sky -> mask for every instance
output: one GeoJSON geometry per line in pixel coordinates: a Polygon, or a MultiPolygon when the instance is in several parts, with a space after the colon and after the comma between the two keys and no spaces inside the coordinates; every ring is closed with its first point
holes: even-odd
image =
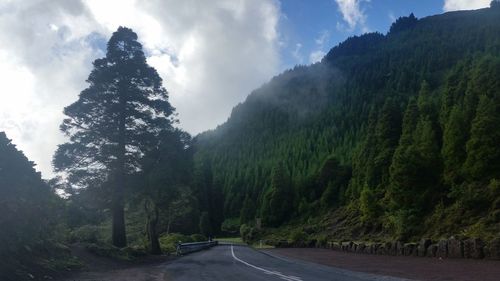
{"type": "Polygon", "coordinates": [[[31,0],[0,0],[0,128],[36,166],[45,178],[53,177],[51,158],[57,146],[66,140],[58,128],[64,117],[62,109],[78,99],[78,95],[86,86],[86,80],[92,68],[92,61],[105,55],[106,42],[119,25],[130,27],[137,33],[146,53],[148,63],[157,69],[169,94],[169,100],[176,109],[180,122],[179,126],[193,135],[215,127],[227,120],[233,107],[244,100],[249,93],[279,73],[298,64],[306,65],[317,62],[333,47],[350,36],[376,31],[385,33],[396,18],[414,13],[418,18],[450,11],[483,8],[489,5],[491,0],[210,0],[31,0]]]}

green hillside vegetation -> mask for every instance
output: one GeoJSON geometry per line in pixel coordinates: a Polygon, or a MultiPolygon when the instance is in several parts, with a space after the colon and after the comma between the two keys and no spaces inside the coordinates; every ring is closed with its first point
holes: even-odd
{"type": "Polygon", "coordinates": [[[0,220],[0,276],[1,280],[14,280],[33,279],[31,273],[50,274],[79,266],[78,262],[70,257],[68,248],[59,242],[63,241],[61,231],[65,229],[61,223],[64,207],[62,200],[54,194],[48,184],[41,179],[41,174],[35,171],[33,162],[29,161],[11,142],[4,133],[0,131],[0,211],[1,215],[0,220]]]}
{"type": "Polygon", "coordinates": [[[267,238],[283,231],[281,238],[287,238],[289,228],[303,227],[309,234],[348,239],[394,239],[410,240],[426,236],[434,238],[451,235],[469,236],[490,239],[500,231],[500,166],[500,79],[500,9],[493,7],[488,9],[456,12],[419,19],[412,15],[398,19],[387,34],[371,33],[350,38],[332,49],[321,62],[310,66],[298,66],[279,75],[249,95],[245,102],[236,106],[227,122],[212,131],[205,132],[196,138],[195,166],[210,170],[204,174],[215,193],[222,191],[224,202],[220,209],[213,210],[215,227],[219,226],[221,212],[226,221],[252,225],[261,217],[267,238]]]}
{"type": "Polygon", "coordinates": [[[500,9],[495,1],[490,9],[456,12],[419,19],[412,15],[398,19],[387,34],[371,33],[350,38],[330,50],[321,62],[308,66],[298,66],[279,75],[249,95],[246,101],[236,106],[225,124],[193,138],[178,128],[175,111],[168,100],[168,93],[155,69],[148,65],[138,37],[131,29],[120,27],[109,39],[106,55],[96,61],[78,100],[64,109],[65,118],[60,127],[68,139],[54,152],[53,165],[58,177],[44,182],[34,166],[4,133],[0,135],[0,280],[46,280],[83,264],[71,256],[71,250],[84,249],[101,256],[130,261],[146,256],[172,253],[178,242],[202,241],[215,237],[233,237],[239,233],[245,241],[254,242],[260,240],[325,243],[331,239],[412,241],[425,237],[436,239],[453,235],[491,240],[500,234],[500,9]]]}

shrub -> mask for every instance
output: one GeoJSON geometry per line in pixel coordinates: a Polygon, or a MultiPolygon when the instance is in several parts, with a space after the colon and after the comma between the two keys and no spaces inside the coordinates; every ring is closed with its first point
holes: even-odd
{"type": "Polygon", "coordinates": [[[80,242],[93,243],[97,243],[99,240],[99,229],[97,226],[93,225],[85,225],[78,228],[77,228],[70,233],[70,242],[80,242]]]}
{"type": "Polygon", "coordinates": [[[240,228],[240,233],[241,237],[244,242],[249,243],[255,240],[258,234],[258,230],[256,228],[243,224],[240,228]]]}
{"type": "Polygon", "coordinates": [[[166,235],[168,234],[161,235],[159,239],[162,250],[167,253],[171,253],[176,251],[176,247],[178,243],[188,243],[193,242],[193,240],[190,236],[182,235],[184,234],[173,233],[169,233],[171,234],[166,235]]]}
{"type": "Polygon", "coordinates": [[[193,234],[189,237],[194,241],[192,242],[201,242],[209,240],[207,238],[207,237],[201,234],[193,234]]]}
{"type": "Polygon", "coordinates": [[[238,218],[227,218],[222,224],[221,229],[224,233],[225,232],[232,234],[237,234],[240,229],[240,219],[238,218]]]}
{"type": "Polygon", "coordinates": [[[294,243],[303,242],[307,241],[308,238],[306,233],[301,229],[296,229],[292,231],[289,237],[290,242],[294,243]]]}

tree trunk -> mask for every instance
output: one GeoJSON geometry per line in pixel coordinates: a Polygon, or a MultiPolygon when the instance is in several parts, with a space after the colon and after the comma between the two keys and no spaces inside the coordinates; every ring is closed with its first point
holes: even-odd
{"type": "Polygon", "coordinates": [[[113,184],[114,184],[112,202],[112,241],[113,245],[120,248],[127,246],[124,213],[124,194],[123,194],[125,171],[125,156],[126,152],[125,143],[125,121],[126,123],[125,109],[126,103],[124,95],[125,91],[123,85],[120,85],[120,91],[119,96],[120,107],[118,135],[118,142],[117,163],[116,172],[113,184]]]}
{"type": "Polygon", "coordinates": [[[150,242],[151,254],[160,254],[162,253],[159,241],[158,230],[157,232],[158,216],[158,210],[155,206],[155,214],[149,225],[150,231],[149,229],[150,237],[150,242]]]}
{"type": "Polygon", "coordinates": [[[147,228],[146,230],[149,242],[150,253],[156,255],[162,254],[162,253],[159,241],[159,237],[158,233],[157,228],[159,217],[159,211],[156,205],[152,202],[152,210],[150,210],[148,206],[148,202],[146,200],[145,205],[145,209],[147,216],[147,228]]]}
{"type": "Polygon", "coordinates": [[[116,192],[115,190],[115,195],[113,196],[112,211],[112,242],[114,246],[121,248],[127,246],[126,235],[125,225],[124,212],[123,199],[123,195],[120,195],[121,192],[116,192]]]}

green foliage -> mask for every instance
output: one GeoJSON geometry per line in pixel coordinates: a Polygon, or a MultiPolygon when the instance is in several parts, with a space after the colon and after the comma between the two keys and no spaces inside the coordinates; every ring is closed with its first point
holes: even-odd
{"type": "Polygon", "coordinates": [[[233,234],[239,233],[240,227],[241,226],[240,219],[238,218],[226,218],[222,224],[221,228],[222,232],[233,234]]]}
{"type": "Polygon", "coordinates": [[[243,202],[243,205],[240,212],[240,221],[243,223],[247,223],[252,221],[255,219],[256,207],[255,205],[254,200],[247,196],[243,202]]]}
{"type": "MultiPolygon", "coordinates": [[[[348,215],[341,218],[353,233],[374,233],[406,239],[433,232],[427,226],[441,235],[447,231],[437,223],[439,217],[446,221],[445,225],[450,229],[467,228],[480,217],[496,218],[498,195],[490,195],[487,185],[491,180],[500,178],[499,135],[499,55],[500,9],[483,9],[417,19],[412,15],[396,21],[387,35],[372,33],[350,38],[330,50],[320,63],[309,66],[300,66],[282,73],[251,94],[245,102],[235,107],[228,121],[214,130],[197,136],[195,162],[199,170],[204,210],[210,210],[216,201],[224,203],[223,218],[240,217],[242,224],[260,215],[265,226],[282,226],[287,223],[305,223],[310,219],[341,210],[349,210],[348,215]],[[462,221],[451,219],[454,211],[464,216],[462,221]],[[223,197],[208,196],[215,190],[223,197]],[[387,227],[379,230],[381,222],[387,227]]],[[[485,218],[485,230],[490,231],[494,220],[485,218]]]]}
{"type": "Polygon", "coordinates": [[[46,272],[50,266],[42,261],[50,258],[50,253],[54,254],[53,259],[55,263],[63,259],[68,259],[70,255],[59,249],[57,241],[64,238],[60,232],[65,232],[60,220],[64,206],[62,200],[52,193],[49,185],[41,179],[40,173],[35,171],[33,162],[29,161],[25,156],[7,137],[4,132],[0,132],[0,247],[0,280],[23,280],[28,278],[26,272],[35,271],[46,272]]]}
{"type": "Polygon", "coordinates": [[[208,241],[208,238],[205,236],[201,234],[192,234],[190,237],[193,242],[201,242],[208,241]]]}
{"type": "Polygon", "coordinates": [[[290,234],[288,240],[292,243],[302,243],[307,241],[308,239],[308,235],[301,229],[294,229],[290,234]]]}
{"type": "Polygon", "coordinates": [[[391,25],[389,33],[390,34],[392,35],[399,32],[408,30],[408,29],[412,28],[417,24],[418,20],[414,15],[412,12],[408,17],[400,17],[391,25]]]}
{"type": "Polygon", "coordinates": [[[100,234],[100,231],[98,227],[93,225],[85,225],[73,230],[70,235],[70,241],[73,242],[79,242],[96,243],[99,241],[103,241],[99,238],[100,234]]]}
{"type": "Polygon", "coordinates": [[[160,236],[159,241],[160,241],[161,249],[166,253],[175,253],[176,251],[177,244],[182,243],[187,243],[194,242],[193,238],[189,236],[177,233],[172,233],[168,234],[165,234],[160,236]]]}
{"type": "Polygon", "coordinates": [[[377,198],[373,190],[365,186],[362,191],[360,197],[360,204],[361,220],[365,223],[371,223],[376,222],[380,213],[380,206],[378,205],[377,198]]]}
{"type": "Polygon", "coordinates": [[[254,227],[244,224],[242,224],[240,228],[240,235],[243,241],[247,243],[250,243],[254,241],[258,233],[257,229],[254,228],[254,227]]]}
{"type": "Polygon", "coordinates": [[[67,117],[59,127],[69,138],[69,142],[59,145],[53,159],[53,164],[56,171],[65,173],[72,184],[81,188],[100,186],[99,195],[109,200],[108,205],[112,210],[112,239],[115,246],[123,247],[127,246],[124,213],[126,178],[142,168],[141,160],[148,152],[152,144],[157,143],[161,134],[172,130],[174,108],[168,103],[168,93],[162,85],[162,81],[155,69],[147,65],[146,58],[136,34],[130,29],[120,26],[109,40],[105,57],[94,61],[94,67],[87,80],[89,86],[80,93],[78,100],[64,109],[64,113],[67,117]]]}
{"type": "Polygon", "coordinates": [[[264,223],[271,226],[278,226],[288,218],[292,209],[293,196],[291,187],[283,166],[280,164],[274,168],[270,188],[264,196],[264,200],[262,210],[262,216],[264,223]]]}
{"type": "Polygon", "coordinates": [[[98,243],[93,243],[91,244],[87,244],[85,247],[88,251],[98,256],[105,257],[113,258],[113,259],[129,261],[134,260],[147,254],[145,249],[133,247],[118,248],[110,244],[98,243]]]}
{"type": "Polygon", "coordinates": [[[204,235],[209,237],[212,235],[212,231],[209,217],[208,212],[202,212],[199,221],[199,227],[200,233],[204,235]]]}
{"type": "MultiPolygon", "coordinates": [[[[500,150],[497,149],[497,146],[500,141],[500,131],[497,129],[500,121],[500,102],[485,95],[482,95],[480,99],[476,112],[476,116],[472,122],[471,136],[467,144],[467,159],[464,166],[468,173],[473,179],[486,181],[494,177],[500,178],[500,150]]],[[[498,93],[499,97],[500,99],[500,90],[498,93]]]]}

